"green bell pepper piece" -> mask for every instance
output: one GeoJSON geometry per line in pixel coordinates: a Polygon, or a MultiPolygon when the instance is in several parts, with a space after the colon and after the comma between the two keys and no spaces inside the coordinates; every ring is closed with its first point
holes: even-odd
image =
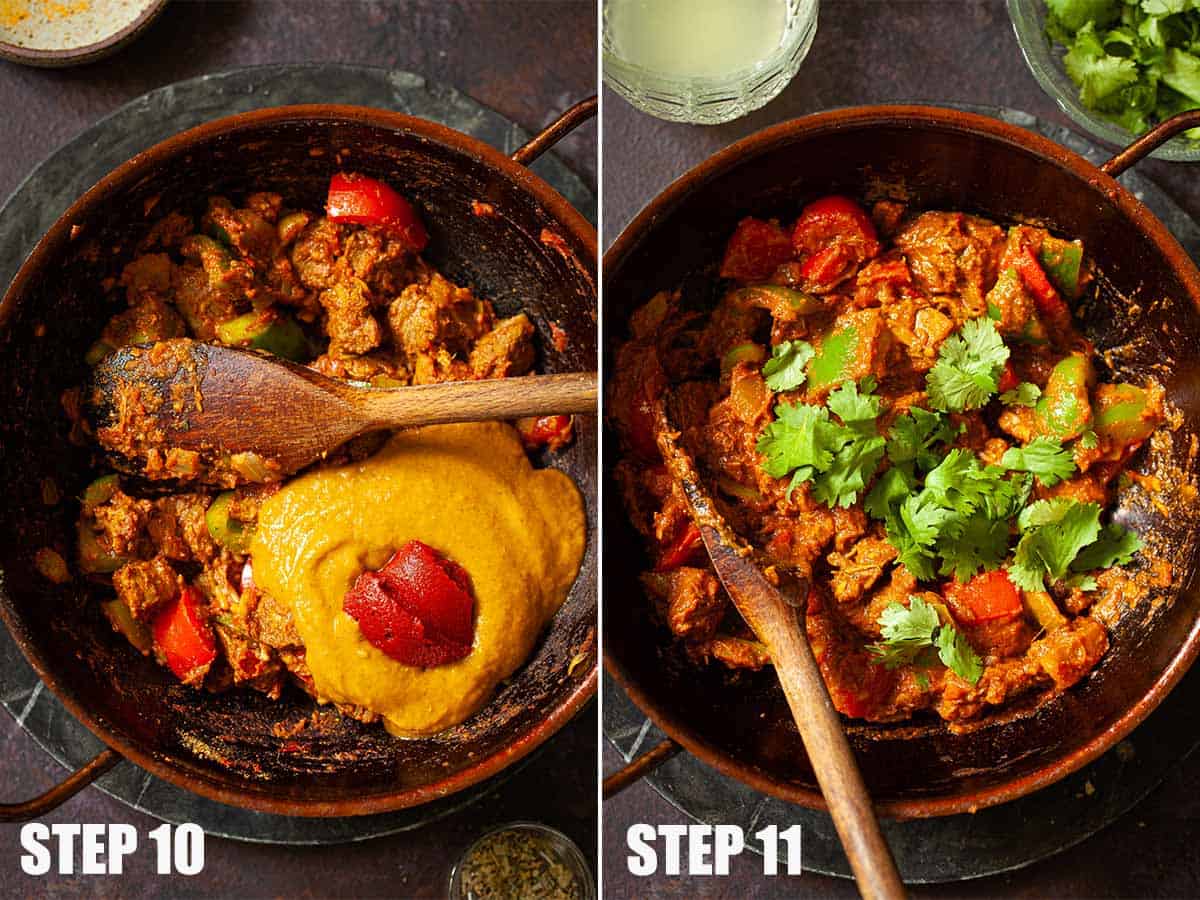
{"type": "Polygon", "coordinates": [[[766,358],[766,351],[761,345],[751,342],[744,342],[731,347],[722,357],[720,367],[722,376],[727,376],[740,362],[747,362],[753,365],[761,364],[766,358]]]}
{"type": "Polygon", "coordinates": [[[1150,398],[1148,392],[1133,384],[1100,384],[1095,393],[1095,416],[1094,431],[1124,447],[1147,439],[1158,425],[1160,419],[1150,411],[1150,398]]]}
{"type": "Polygon", "coordinates": [[[287,245],[293,242],[309,223],[310,216],[304,212],[293,212],[280,219],[277,225],[277,235],[281,244],[287,245]]]}
{"type": "Polygon", "coordinates": [[[815,355],[808,365],[807,369],[808,391],[816,392],[839,383],[850,377],[850,368],[856,357],[860,336],[858,328],[851,323],[827,332],[821,340],[815,355]]]}
{"type": "Polygon", "coordinates": [[[722,476],[717,479],[717,484],[720,491],[728,495],[750,503],[757,503],[763,501],[763,496],[756,488],[742,484],[728,477],[722,476]]]}
{"type": "Polygon", "coordinates": [[[80,568],[84,573],[93,574],[110,574],[123,566],[128,560],[124,557],[105,550],[100,544],[96,535],[88,524],[81,522],[78,529],[79,543],[79,558],[80,568]]]}
{"type": "Polygon", "coordinates": [[[144,655],[148,655],[152,651],[153,643],[150,631],[145,624],[134,619],[130,610],[126,603],[118,597],[100,602],[102,610],[109,620],[114,630],[121,634],[140,652],[144,655]]]}
{"type": "Polygon", "coordinates": [[[228,491],[217,495],[211,503],[206,513],[205,519],[207,528],[214,541],[231,552],[241,554],[248,553],[253,528],[229,516],[229,506],[234,496],[234,491],[228,491]]]}
{"type": "Polygon", "coordinates": [[[1083,252],[1081,243],[1077,241],[1068,241],[1051,236],[1045,239],[1039,252],[1039,260],[1048,278],[1062,295],[1070,299],[1078,298],[1080,291],[1080,280],[1083,252]]]}
{"type": "Polygon", "coordinates": [[[1090,361],[1080,353],[1063,358],[1052,371],[1043,394],[1035,406],[1035,428],[1038,433],[1061,441],[1078,437],[1092,426],[1093,416],[1088,394],[1089,386],[1094,377],[1090,361]]]}
{"type": "Polygon", "coordinates": [[[779,285],[764,284],[742,288],[735,293],[735,301],[745,306],[753,306],[767,309],[775,319],[793,320],[800,316],[817,312],[825,308],[824,303],[818,298],[810,294],[779,285]]]}
{"type": "Polygon", "coordinates": [[[289,316],[270,308],[260,311],[252,311],[218,324],[215,329],[218,340],[229,346],[248,346],[252,348],[265,350],[275,355],[294,361],[303,361],[311,355],[309,341],[302,328],[289,316]]]}
{"type": "Polygon", "coordinates": [[[96,479],[85,488],[82,497],[82,506],[84,514],[89,514],[98,506],[109,501],[115,494],[120,486],[118,474],[109,474],[96,479]]]}

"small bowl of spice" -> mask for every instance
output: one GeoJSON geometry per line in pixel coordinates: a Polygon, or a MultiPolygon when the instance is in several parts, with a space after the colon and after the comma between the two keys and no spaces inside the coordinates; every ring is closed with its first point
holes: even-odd
{"type": "Polygon", "coordinates": [[[449,900],[596,900],[595,886],[585,858],[575,843],[557,830],[533,822],[514,822],[487,832],[467,848],[450,873],[449,900]]]}
{"type": "Polygon", "coordinates": [[[165,7],[167,0],[0,0],[0,58],[23,64],[45,67],[62,67],[93,62],[119,49],[140,35],[165,7]]]}

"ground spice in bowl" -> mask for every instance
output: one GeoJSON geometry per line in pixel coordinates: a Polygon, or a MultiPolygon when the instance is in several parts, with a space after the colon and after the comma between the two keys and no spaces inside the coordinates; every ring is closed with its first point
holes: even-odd
{"type": "Polygon", "coordinates": [[[514,823],[487,833],[470,846],[460,859],[451,876],[450,898],[466,900],[589,900],[595,896],[586,862],[576,845],[560,832],[534,823],[514,823]]]}

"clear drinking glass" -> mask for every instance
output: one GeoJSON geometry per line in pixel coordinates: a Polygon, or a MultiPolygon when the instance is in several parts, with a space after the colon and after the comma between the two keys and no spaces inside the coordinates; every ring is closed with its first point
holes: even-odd
{"type": "MultiPolygon", "coordinates": [[[[777,13],[781,19],[779,41],[763,43],[758,53],[753,50],[754,41],[745,42],[745,28],[729,29],[729,34],[704,34],[705,41],[740,41],[723,48],[730,52],[729,67],[720,71],[686,72],[686,66],[646,65],[644,37],[664,41],[697,42],[696,23],[686,23],[677,33],[669,34],[656,29],[654,35],[635,30],[630,39],[629,16],[645,12],[649,4],[667,4],[654,9],[656,13],[673,5],[686,5],[686,0],[605,0],[602,45],[605,82],[633,105],[650,114],[666,120],[703,124],[716,124],[738,118],[762,106],[779,94],[795,75],[810,48],[817,29],[818,0],[754,0],[766,8],[783,7],[777,13]],[[743,46],[750,56],[738,55],[743,46]]],[[[738,23],[757,23],[763,20],[750,10],[746,0],[693,0],[692,13],[702,6],[709,8],[722,4],[741,15],[738,23]]]]}

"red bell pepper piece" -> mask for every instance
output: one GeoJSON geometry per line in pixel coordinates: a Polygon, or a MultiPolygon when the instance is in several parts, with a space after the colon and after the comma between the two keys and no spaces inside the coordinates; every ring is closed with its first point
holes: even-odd
{"type": "Polygon", "coordinates": [[[818,289],[830,287],[837,283],[846,272],[848,267],[857,264],[852,250],[842,243],[834,243],[808,256],[800,266],[800,275],[803,285],[811,289],[818,289]]]}
{"type": "Polygon", "coordinates": [[[1070,313],[1069,309],[1049,279],[1034,253],[1028,246],[1023,246],[1012,262],[1027,290],[1032,294],[1038,313],[1050,322],[1061,322],[1065,317],[1069,318],[1070,313]]]}
{"type": "Polygon", "coordinates": [[[344,599],[343,610],[356,621],[366,640],[389,656],[407,665],[430,668],[462,659],[470,653],[474,638],[474,600],[466,570],[423,543],[415,540],[407,542],[379,571],[362,573],[344,599]]]}
{"type": "Polygon", "coordinates": [[[1016,373],[1011,361],[1006,361],[1004,370],[999,380],[997,391],[1003,393],[1015,389],[1020,384],[1020,380],[1016,373]]]}
{"type": "Polygon", "coordinates": [[[748,217],[741,220],[727,243],[719,276],[745,282],[762,281],[768,279],[781,264],[791,259],[793,255],[792,243],[787,234],[777,223],[748,217]]]}
{"type": "Polygon", "coordinates": [[[529,449],[535,449],[545,446],[557,451],[570,442],[573,434],[573,420],[571,416],[563,415],[548,416],[517,419],[516,427],[525,447],[529,449]]]}
{"type": "Polygon", "coordinates": [[[795,252],[799,257],[804,258],[819,251],[836,242],[843,243],[853,250],[852,255],[857,263],[875,256],[881,251],[874,225],[867,213],[854,201],[844,196],[832,195],[815,201],[804,208],[793,229],[792,241],[795,252]]]}
{"type": "Polygon", "coordinates": [[[1021,613],[1023,608],[1020,593],[1004,570],[999,570],[980,572],[964,584],[952,579],[942,590],[947,602],[951,607],[956,617],[965,625],[973,625],[995,620],[1011,618],[1021,613]]]}
{"type": "Polygon", "coordinates": [[[695,523],[689,520],[676,536],[664,549],[654,570],[660,572],[669,571],[680,567],[701,557],[703,546],[701,534],[695,523]]]}
{"type": "Polygon", "coordinates": [[[427,231],[411,204],[387,184],[359,174],[338,172],[331,178],[325,211],[331,220],[345,223],[381,226],[400,238],[415,252],[423,250],[428,242],[427,231]]]}
{"type": "Polygon", "coordinates": [[[217,652],[211,627],[201,610],[202,599],[198,590],[189,585],[184,587],[178,596],[156,615],[152,623],[152,632],[155,645],[162,659],[177,678],[186,683],[196,683],[204,677],[217,652]]]}

